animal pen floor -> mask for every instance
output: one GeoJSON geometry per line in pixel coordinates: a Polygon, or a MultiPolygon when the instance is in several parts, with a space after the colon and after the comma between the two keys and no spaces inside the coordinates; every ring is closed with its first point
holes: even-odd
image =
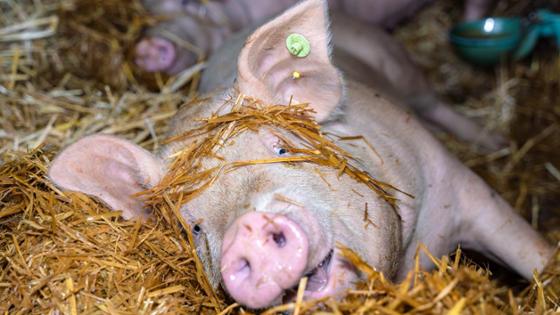
{"type": "MultiPolygon", "coordinates": [[[[141,73],[131,64],[131,48],[144,27],[154,23],[137,1],[100,0],[6,0],[0,3],[0,312],[8,314],[99,314],[241,313],[243,309],[209,287],[188,242],[167,211],[159,212],[157,219],[144,224],[123,220],[100,204],[80,194],[61,193],[44,177],[49,162],[60,148],[87,134],[100,132],[118,135],[133,141],[150,150],[155,150],[163,142],[168,118],[194,94],[198,75],[172,78],[141,73]]],[[[457,58],[447,43],[447,31],[460,14],[455,1],[441,0],[396,31],[396,36],[405,43],[414,59],[428,74],[438,92],[464,113],[479,120],[490,130],[498,130],[509,136],[510,146],[497,152],[482,153],[443,134],[438,135],[451,151],[479,174],[554,244],[560,241],[560,62],[557,49],[550,43],[540,43],[531,59],[486,70],[471,67],[457,58]]],[[[269,312],[294,309],[298,312],[395,314],[413,313],[424,314],[539,314],[560,312],[560,253],[545,271],[528,284],[498,266],[487,272],[485,260],[476,259],[478,266],[459,252],[450,258],[433,259],[437,267],[429,272],[417,270],[404,284],[393,284],[364,265],[358,265],[368,278],[341,301],[303,302],[282,306],[269,312]]],[[[525,14],[545,1],[499,1],[495,13],[525,14]]]]}

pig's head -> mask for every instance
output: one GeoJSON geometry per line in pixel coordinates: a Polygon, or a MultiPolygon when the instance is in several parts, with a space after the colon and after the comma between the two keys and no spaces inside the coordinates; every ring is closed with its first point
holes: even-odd
{"type": "Polygon", "coordinates": [[[210,1],[205,5],[193,0],[144,0],[143,2],[147,10],[163,19],[163,21],[148,30],[145,37],[137,43],[134,51],[136,64],[145,71],[152,72],[165,72],[171,74],[175,74],[188,67],[193,65],[222,44],[225,39],[232,31],[229,19],[225,12],[224,5],[218,2],[210,1]]]}
{"type": "MultiPolygon", "coordinates": [[[[236,301],[251,308],[261,308],[279,303],[288,298],[304,276],[309,277],[305,297],[310,298],[338,295],[360,278],[358,272],[340,253],[339,244],[355,251],[369,264],[390,277],[395,273],[400,253],[400,222],[395,211],[372,190],[346,175],[340,175],[337,168],[306,162],[302,163],[255,163],[223,172],[204,190],[180,209],[183,216],[191,224],[198,252],[211,282],[216,286],[221,284],[236,301]],[[364,213],[368,208],[370,220],[377,224],[370,226],[364,221],[364,213]]],[[[174,131],[178,134],[196,127],[200,122],[193,119],[208,116],[212,113],[227,114],[226,99],[240,93],[256,97],[266,103],[308,102],[316,114],[315,119],[324,124],[337,123],[344,93],[343,80],[330,60],[328,23],[325,0],[309,0],[301,3],[257,30],[247,41],[238,61],[238,79],[235,87],[211,98],[206,102],[186,108],[176,117],[174,131]],[[311,48],[310,54],[302,58],[292,55],[286,46],[286,37],[293,33],[301,34],[308,40],[311,48]],[[294,80],[294,70],[301,75],[294,80]]],[[[98,197],[114,208],[123,210],[123,215],[128,218],[144,212],[142,201],[131,195],[156,184],[163,176],[164,162],[133,144],[110,136],[96,135],[81,140],[67,148],[54,160],[49,173],[50,178],[63,189],[80,191],[98,197]]],[[[293,133],[273,125],[264,125],[256,130],[245,130],[216,149],[214,155],[202,161],[203,169],[227,162],[264,160],[301,155],[294,148],[305,148],[307,144],[293,133]]],[[[192,140],[172,143],[160,155],[166,157],[191,144],[192,140]]]]}

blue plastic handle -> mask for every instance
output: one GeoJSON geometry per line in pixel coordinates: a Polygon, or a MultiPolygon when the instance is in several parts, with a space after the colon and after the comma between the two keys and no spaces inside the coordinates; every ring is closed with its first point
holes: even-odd
{"type": "Polygon", "coordinates": [[[535,20],[529,26],[520,44],[513,54],[514,59],[517,60],[522,59],[531,53],[540,37],[554,37],[557,46],[560,47],[560,15],[544,9],[540,9],[535,15],[535,20]]]}

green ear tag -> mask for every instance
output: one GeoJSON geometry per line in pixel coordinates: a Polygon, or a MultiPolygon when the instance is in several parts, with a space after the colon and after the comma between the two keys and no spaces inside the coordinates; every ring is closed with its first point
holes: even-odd
{"type": "Polygon", "coordinates": [[[291,33],[286,39],[286,46],[289,52],[294,56],[301,58],[307,57],[309,54],[311,49],[309,41],[302,35],[295,33],[291,33]]]}

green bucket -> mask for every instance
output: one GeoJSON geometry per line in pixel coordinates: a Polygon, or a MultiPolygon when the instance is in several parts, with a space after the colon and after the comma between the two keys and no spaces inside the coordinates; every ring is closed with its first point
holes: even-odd
{"type": "Polygon", "coordinates": [[[450,41],[459,55],[466,60],[474,64],[482,66],[492,66],[510,57],[512,53],[522,40],[523,28],[520,18],[507,18],[492,17],[481,20],[462,23],[453,28],[450,32],[450,41]]]}

